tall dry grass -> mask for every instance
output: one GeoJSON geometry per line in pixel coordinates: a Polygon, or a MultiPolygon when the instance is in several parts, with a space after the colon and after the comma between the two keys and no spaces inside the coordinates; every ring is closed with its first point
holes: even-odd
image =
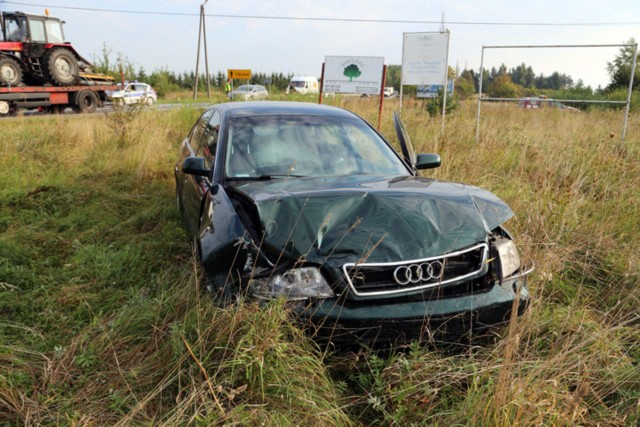
{"type": "MultiPolygon", "coordinates": [[[[475,104],[463,104],[447,118],[443,135],[440,120],[429,118],[420,102],[406,101],[402,114],[417,152],[440,152],[444,166],[422,175],[485,187],[503,198],[517,215],[507,224],[525,255],[537,263],[529,285],[534,300],[528,312],[501,332],[495,343],[453,354],[414,345],[405,351],[384,357],[369,351],[335,355],[318,350],[289,320],[278,302],[262,308],[250,303],[219,309],[200,293],[198,267],[193,262],[173,201],[173,165],[178,145],[199,113],[195,108],[171,112],[143,111],[121,117],[65,116],[0,121],[0,340],[0,421],[10,424],[128,425],[132,424],[349,425],[635,425],[640,418],[639,241],[640,132],[637,115],[632,116],[626,142],[619,141],[622,113],[595,112],[574,114],[558,111],[525,111],[503,105],[483,108],[481,142],[475,143],[475,104]]],[[[338,99],[329,101],[354,111],[377,124],[377,105],[372,100],[338,99]]],[[[394,140],[391,116],[398,99],[386,100],[381,133],[394,140]]]]}

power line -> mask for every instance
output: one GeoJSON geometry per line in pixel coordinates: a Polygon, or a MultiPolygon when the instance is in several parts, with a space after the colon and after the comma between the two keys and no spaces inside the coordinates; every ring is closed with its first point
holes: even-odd
{"type": "MultiPolygon", "coordinates": [[[[502,22],[464,21],[408,20],[370,19],[344,18],[310,17],[278,16],[254,15],[210,14],[206,14],[206,17],[236,19],[288,20],[305,21],[339,22],[374,23],[401,24],[435,24],[458,25],[491,26],[535,26],[542,27],[579,26],[583,27],[592,26],[621,26],[640,25],[640,21],[618,22],[502,22]]],[[[26,6],[96,12],[153,15],[176,16],[200,16],[196,13],[147,11],[93,8],[66,6],[54,6],[50,5],[0,0],[0,4],[8,4],[26,6]]]]}

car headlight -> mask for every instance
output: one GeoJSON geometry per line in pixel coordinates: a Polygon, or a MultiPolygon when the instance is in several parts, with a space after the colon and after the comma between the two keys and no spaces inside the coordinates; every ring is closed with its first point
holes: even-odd
{"type": "Polygon", "coordinates": [[[336,296],[318,269],[314,267],[302,267],[288,270],[282,273],[274,275],[268,278],[250,280],[249,287],[253,295],[261,299],[271,299],[282,297],[288,300],[301,300],[309,298],[327,298],[336,296]]]}
{"type": "Polygon", "coordinates": [[[497,240],[495,244],[498,254],[501,266],[502,278],[508,277],[514,274],[520,268],[521,262],[515,243],[509,239],[503,238],[497,240]]]}

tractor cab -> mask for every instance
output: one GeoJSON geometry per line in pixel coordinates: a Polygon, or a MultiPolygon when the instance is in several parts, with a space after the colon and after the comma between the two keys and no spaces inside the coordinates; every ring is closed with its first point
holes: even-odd
{"type": "Polygon", "coordinates": [[[63,44],[65,40],[62,27],[63,21],[57,18],[41,15],[32,15],[19,12],[12,13],[2,13],[2,29],[4,41],[11,42],[33,43],[56,44],[63,44]]]}

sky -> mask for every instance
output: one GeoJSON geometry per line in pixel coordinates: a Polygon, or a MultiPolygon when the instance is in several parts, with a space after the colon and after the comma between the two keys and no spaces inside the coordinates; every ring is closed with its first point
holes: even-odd
{"type": "MultiPolygon", "coordinates": [[[[384,56],[386,65],[401,64],[403,32],[439,32],[443,26],[450,31],[449,65],[455,68],[479,70],[484,46],[584,45],[623,44],[632,37],[640,41],[640,0],[539,0],[534,2],[518,0],[296,0],[236,0],[230,1],[208,0],[205,5],[207,50],[210,74],[231,69],[250,69],[254,72],[320,76],[324,56],[384,56]],[[324,19],[309,20],[241,18],[236,16],[250,16],[324,19]]],[[[164,67],[177,73],[194,71],[196,67],[200,7],[204,0],[42,0],[0,1],[0,10],[43,14],[46,7],[51,15],[65,20],[65,36],[83,56],[90,60],[100,57],[105,45],[111,51],[113,60],[122,53],[137,69],[141,67],[148,73],[164,67]]],[[[595,47],[565,48],[484,48],[484,68],[498,67],[503,63],[512,68],[524,62],[532,67],[535,73],[548,75],[555,71],[570,75],[576,83],[579,79],[594,89],[608,84],[607,64],[618,54],[620,47],[595,47]]],[[[202,44],[200,70],[204,73],[204,48],[202,44]]]]}

